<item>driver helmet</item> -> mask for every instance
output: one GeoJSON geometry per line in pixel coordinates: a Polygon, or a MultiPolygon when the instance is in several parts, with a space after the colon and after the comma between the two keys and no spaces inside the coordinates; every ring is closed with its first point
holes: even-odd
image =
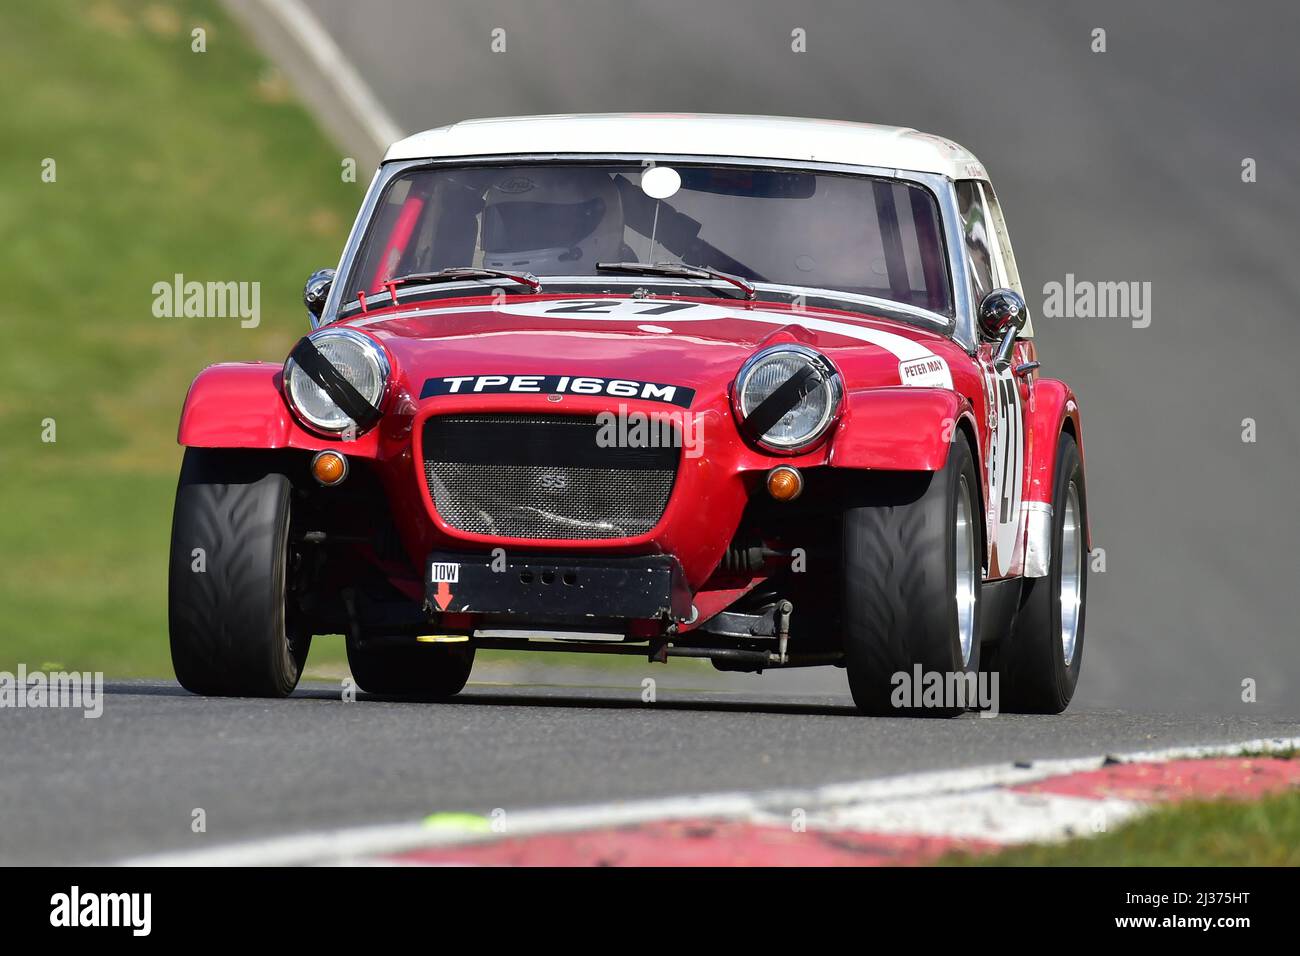
{"type": "Polygon", "coordinates": [[[482,226],[483,266],[490,268],[521,270],[537,274],[596,274],[595,263],[620,259],[623,247],[624,223],[620,194],[608,173],[598,169],[538,167],[504,172],[486,191],[482,226]]]}

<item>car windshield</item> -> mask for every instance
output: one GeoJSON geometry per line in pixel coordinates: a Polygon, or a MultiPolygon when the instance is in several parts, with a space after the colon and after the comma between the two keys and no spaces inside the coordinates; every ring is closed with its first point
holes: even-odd
{"type": "Polygon", "coordinates": [[[389,278],[466,266],[530,273],[544,280],[548,292],[560,284],[546,277],[604,276],[609,282],[653,282],[651,278],[599,269],[599,263],[679,263],[725,272],[757,283],[878,297],[952,317],[953,306],[938,207],[933,194],[918,185],[869,176],[720,165],[672,164],[681,185],[662,199],[662,188],[641,187],[648,165],[549,163],[537,165],[417,168],[398,175],[388,184],[354,260],[344,298],[380,291],[389,278]]]}

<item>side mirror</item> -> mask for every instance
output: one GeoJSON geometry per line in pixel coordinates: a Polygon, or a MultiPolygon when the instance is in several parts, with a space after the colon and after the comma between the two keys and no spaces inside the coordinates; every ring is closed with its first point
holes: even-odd
{"type": "Polygon", "coordinates": [[[320,319],[327,298],[335,276],[336,270],[331,268],[324,268],[316,271],[311,274],[304,285],[303,302],[307,309],[310,316],[316,319],[320,319]]]}
{"type": "Polygon", "coordinates": [[[993,361],[994,369],[1001,372],[1009,366],[1016,337],[1026,324],[1028,317],[1027,305],[1022,297],[1015,291],[1003,288],[994,290],[987,294],[979,305],[978,320],[981,334],[990,341],[1001,340],[993,361]]]}

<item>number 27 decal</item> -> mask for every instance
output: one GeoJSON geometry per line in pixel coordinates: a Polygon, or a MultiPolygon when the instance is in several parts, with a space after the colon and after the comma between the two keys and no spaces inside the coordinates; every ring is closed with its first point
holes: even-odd
{"type": "Polygon", "coordinates": [[[613,314],[617,313],[641,316],[657,316],[696,307],[696,303],[681,303],[673,302],[662,304],[647,304],[647,308],[632,308],[629,303],[612,300],[592,300],[590,301],[568,301],[557,303],[554,308],[545,309],[546,314],[561,314],[565,313],[586,314],[613,314]]]}

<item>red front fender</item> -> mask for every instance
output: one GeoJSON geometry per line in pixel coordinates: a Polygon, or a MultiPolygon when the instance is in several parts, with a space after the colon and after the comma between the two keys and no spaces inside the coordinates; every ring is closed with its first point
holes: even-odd
{"type": "MultiPolygon", "coordinates": [[[[320,449],[339,446],[339,440],[315,435],[299,425],[290,412],[280,391],[282,367],[276,363],[219,363],[204,369],[196,378],[189,389],[181,415],[178,433],[178,444],[189,447],[246,448],[279,449],[283,448],[320,449]]],[[[348,455],[374,457],[376,450],[376,435],[372,431],[347,444],[348,455]]]]}
{"type": "Polygon", "coordinates": [[[945,465],[958,422],[965,418],[975,427],[968,400],[952,390],[939,388],[883,387],[848,392],[845,399],[845,409],[834,438],[829,462],[833,467],[886,470],[937,471],[945,465]]]}

